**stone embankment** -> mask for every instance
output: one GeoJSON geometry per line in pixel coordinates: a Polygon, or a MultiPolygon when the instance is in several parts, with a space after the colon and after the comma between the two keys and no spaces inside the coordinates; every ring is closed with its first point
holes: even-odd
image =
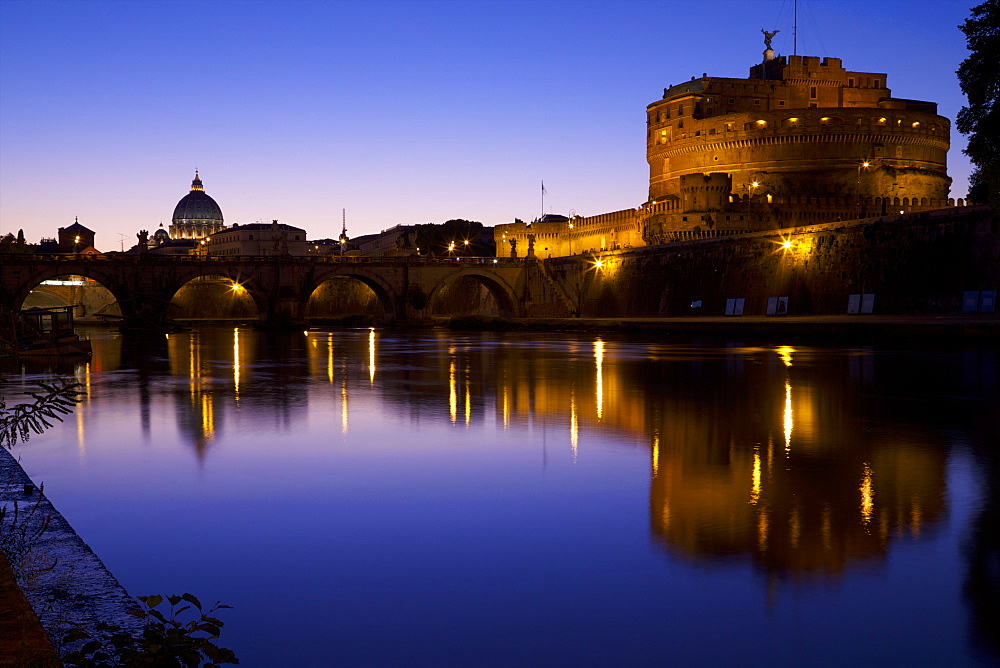
{"type": "MultiPolygon", "coordinates": [[[[0,604],[7,603],[22,622],[15,626],[0,626],[0,646],[8,647],[10,638],[5,634],[13,632],[13,643],[23,646],[24,654],[13,659],[0,652],[0,665],[52,665],[43,662],[52,659],[52,650],[46,648],[32,622],[32,615],[23,607],[26,602],[51,642],[57,645],[68,629],[75,627],[91,631],[102,621],[135,633],[140,631],[140,620],[128,613],[138,605],[135,601],[23,470],[16,458],[4,448],[0,448],[0,504],[8,508],[7,528],[15,501],[18,505],[20,522],[30,513],[29,533],[48,517],[48,525],[31,547],[20,564],[15,565],[19,575],[16,581],[20,593],[7,588],[8,598],[3,597],[4,574],[0,571],[0,604]],[[39,659],[42,663],[23,663],[29,658],[39,659]]],[[[7,580],[7,587],[15,584],[7,580]]]]}

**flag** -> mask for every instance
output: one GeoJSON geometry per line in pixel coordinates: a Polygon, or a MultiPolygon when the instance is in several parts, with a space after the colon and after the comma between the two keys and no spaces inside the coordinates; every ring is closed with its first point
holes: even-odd
{"type": "Polygon", "coordinates": [[[543,195],[547,194],[547,191],[544,185],[544,181],[542,181],[541,184],[541,190],[543,195]]]}

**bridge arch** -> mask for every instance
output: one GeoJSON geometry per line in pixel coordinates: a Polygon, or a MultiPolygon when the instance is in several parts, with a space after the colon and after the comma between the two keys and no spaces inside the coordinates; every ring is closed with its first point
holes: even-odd
{"type": "Polygon", "coordinates": [[[428,306],[432,315],[469,315],[476,313],[510,318],[519,316],[518,302],[515,291],[501,276],[486,270],[467,269],[447,276],[437,282],[429,293],[428,306]],[[482,312],[485,294],[481,291],[462,291],[463,284],[466,288],[476,282],[492,300],[497,313],[482,312]],[[463,294],[463,300],[454,301],[454,294],[463,294]],[[467,295],[473,295],[472,299],[467,299],[467,295]]]}
{"type": "MultiPolygon", "coordinates": [[[[317,272],[308,286],[307,293],[304,297],[303,312],[307,317],[320,317],[316,308],[310,309],[310,301],[324,285],[331,281],[344,280],[356,281],[365,286],[373,293],[381,309],[381,317],[386,323],[399,317],[397,310],[397,300],[398,296],[389,284],[381,276],[364,270],[359,267],[350,267],[338,266],[330,270],[317,272]]],[[[354,315],[345,313],[344,315],[354,315]]]]}
{"type": "Polygon", "coordinates": [[[113,278],[98,271],[81,271],[78,265],[69,270],[56,266],[46,266],[34,272],[12,295],[10,308],[15,311],[34,306],[77,305],[81,308],[75,314],[78,319],[102,310],[109,315],[121,316],[124,312],[120,307],[123,291],[113,278]],[[45,282],[59,282],[48,289],[38,290],[45,282]],[[39,293],[48,293],[52,298],[40,297],[39,293]]]}
{"type": "Polygon", "coordinates": [[[251,278],[238,275],[231,275],[227,272],[210,272],[191,277],[172,292],[168,297],[167,316],[172,319],[225,320],[259,320],[266,301],[251,278]]]}

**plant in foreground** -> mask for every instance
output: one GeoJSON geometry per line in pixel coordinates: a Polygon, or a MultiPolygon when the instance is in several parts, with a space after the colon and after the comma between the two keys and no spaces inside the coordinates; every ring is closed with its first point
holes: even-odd
{"type": "Polygon", "coordinates": [[[158,595],[137,597],[142,606],[130,613],[145,621],[141,637],[134,637],[113,624],[99,623],[93,635],[79,628],[71,629],[62,640],[64,645],[83,641],[83,645],[63,655],[64,665],[85,668],[99,668],[114,666],[182,666],[186,668],[211,667],[221,664],[238,664],[239,660],[231,650],[216,646],[213,641],[219,637],[223,622],[214,616],[217,610],[231,608],[218,602],[205,612],[196,596],[186,593],[181,596],[167,596],[169,611],[158,610],[165,598],[158,595]],[[186,612],[188,618],[186,622],[179,617],[186,612]]]}
{"type": "Polygon", "coordinates": [[[18,441],[28,441],[32,433],[40,434],[46,429],[52,426],[50,419],[62,421],[62,415],[71,414],[81,394],[79,390],[80,383],[74,380],[59,379],[51,384],[39,383],[42,393],[28,392],[35,402],[15,405],[8,410],[4,396],[0,395],[0,447],[12,448],[18,441]]]}

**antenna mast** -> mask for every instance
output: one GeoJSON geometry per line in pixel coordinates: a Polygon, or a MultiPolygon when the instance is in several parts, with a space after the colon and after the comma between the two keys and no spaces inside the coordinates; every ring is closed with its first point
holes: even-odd
{"type": "Polygon", "coordinates": [[[793,55],[798,55],[797,50],[797,4],[798,0],[793,0],[793,55]]]}

